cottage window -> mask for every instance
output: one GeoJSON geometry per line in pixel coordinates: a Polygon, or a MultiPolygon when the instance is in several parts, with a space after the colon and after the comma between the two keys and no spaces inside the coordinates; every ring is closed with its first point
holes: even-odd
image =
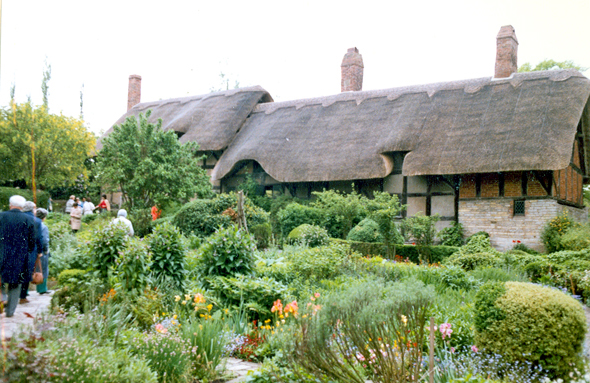
{"type": "Polygon", "coordinates": [[[513,210],[514,216],[524,216],[525,214],[525,201],[523,200],[514,200],[513,210]]]}

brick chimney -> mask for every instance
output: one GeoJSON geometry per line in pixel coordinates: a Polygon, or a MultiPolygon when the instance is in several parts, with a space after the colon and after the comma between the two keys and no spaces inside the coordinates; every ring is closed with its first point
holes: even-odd
{"type": "Polygon", "coordinates": [[[135,105],[141,102],[141,82],[142,78],[138,75],[129,75],[128,97],[128,101],[127,110],[129,110],[135,105]]]}
{"type": "Polygon", "coordinates": [[[363,75],[364,67],[362,57],[357,48],[349,48],[343,59],[341,66],[341,92],[352,91],[358,91],[362,90],[363,75]]]}
{"type": "Polygon", "coordinates": [[[494,78],[503,78],[510,77],[513,73],[517,72],[517,59],[518,41],[516,37],[514,28],[510,25],[502,26],[497,36],[497,49],[494,78]]]}

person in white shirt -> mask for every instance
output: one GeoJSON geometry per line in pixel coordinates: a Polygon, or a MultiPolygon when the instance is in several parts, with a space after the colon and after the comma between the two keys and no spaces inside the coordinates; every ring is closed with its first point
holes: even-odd
{"type": "Polygon", "coordinates": [[[87,200],[89,201],[85,201],[83,207],[83,215],[93,214],[93,212],[95,209],[95,207],[91,200],[87,200]]]}
{"type": "Polygon", "coordinates": [[[132,223],[125,217],[127,217],[127,213],[125,209],[120,209],[118,212],[118,217],[111,222],[116,225],[119,224],[123,225],[126,227],[128,236],[132,236],[134,235],[134,231],[132,223]]]}

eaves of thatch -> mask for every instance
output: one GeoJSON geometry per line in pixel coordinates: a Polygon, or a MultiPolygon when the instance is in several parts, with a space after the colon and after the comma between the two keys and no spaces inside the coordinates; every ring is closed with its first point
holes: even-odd
{"type": "MultiPolygon", "coordinates": [[[[162,118],[162,130],[172,130],[181,134],[180,143],[197,141],[201,151],[218,151],[227,147],[256,105],[261,102],[269,102],[273,100],[268,92],[259,86],[244,88],[212,93],[203,95],[169,99],[151,102],[145,102],[137,104],[117,120],[114,125],[122,124],[128,117],[137,117],[140,113],[144,114],[151,108],[152,112],[148,122],[155,123],[162,118]]],[[[96,149],[101,150],[102,146],[99,140],[96,149]]],[[[113,131],[112,126],[103,137],[113,131]]]]}
{"type": "MultiPolygon", "coordinates": [[[[258,162],[269,175],[281,182],[329,181],[380,178],[387,176],[394,169],[393,152],[406,153],[402,170],[403,175],[437,175],[529,170],[554,170],[567,168],[572,156],[574,138],[590,93],[590,81],[576,70],[559,70],[516,74],[504,79],[485,78],[374,91],[349,92],[321,98],[259,104],[221,157],[213,174],[214,179],[220,179],[227,175],[242,161],[253,160],[258,162]]],[[[584,135],[590,137],[586,122],[584,135]]]]}

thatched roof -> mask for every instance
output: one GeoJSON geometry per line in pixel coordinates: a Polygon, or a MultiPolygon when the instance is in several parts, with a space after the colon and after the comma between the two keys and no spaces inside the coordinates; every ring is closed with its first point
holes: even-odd
{"type": "Polygon", "coordinates": [[[215,179],[222,179],[241,161],[256,160],[271,177],[283,182],[326,181],[379,178],[387,176],[393,168],[393,152],[408,152],[403,163],[403,175],[435,175],[527,170],[554,170],[566,168],[570,162],[577,127],[590,94],[590,81],[574,69],[515,74],[507,79],[485,78],[374,91],[347,92],[328,97],[262,104],[258,105],[222,156],[213,173],[215,179]]]}
{"type": "MultiPolygon", "coordinates": [[[[259,102],[269,102],[273,100],[268,92],[259,86],[238,89],[235,89],[203,95],[140,103],[136,105],[116,121],[114,125],[122,124],[128,116],[136,116],[140,113],[144,114],[149,109],[153,110],[148,122],[156,123],[161,117],[163,130],[172,130],[185,134],[180,138],[180,142],[196,141],[200,146],[201,151],[212,151],[221,150],[227,147],[248,116],[259,102]]],[[[98,141],[97,146],[98,151],[102,148],[102,144],[98,141]]],[[[112,126],[105,134],[106,137],[113,130],[112,126]]]]}

